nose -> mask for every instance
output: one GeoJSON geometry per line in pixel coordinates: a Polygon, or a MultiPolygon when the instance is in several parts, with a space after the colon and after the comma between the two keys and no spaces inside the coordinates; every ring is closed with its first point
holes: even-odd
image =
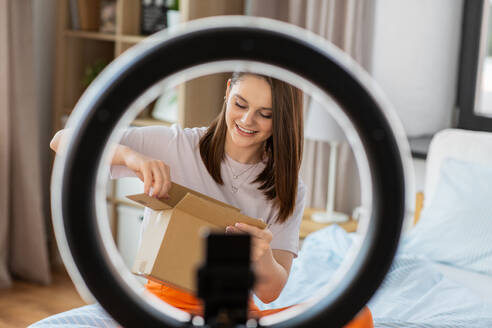
{"type": "Polygon", "coordinates": [[[246,111],[245,111],[241,117],[240,122],[245,125],[249,125],[253,123],[253,113],[251,109],[246,111]]]}

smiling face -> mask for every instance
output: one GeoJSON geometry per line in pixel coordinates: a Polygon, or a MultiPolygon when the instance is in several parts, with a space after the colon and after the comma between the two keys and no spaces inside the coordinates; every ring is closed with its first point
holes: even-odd
{"type": "Polygon", "coordinates": [[[243,72],[234,72],[227,84],[227,89],[224,104],[218,116],[213,120],[205,133],[200,139],[200,154],[207,171],[217,184],[224,185],[223,173],[223,163],[227,160],[226,155],[241,163],[257,163],[262,159],[265,163],[264,168],[251,183],[259,183],[258,188],[268,200],[272,201],[279,210],[275,222],[285,223],[291,216],[296,203],[303,144],[303,94],[301,90],[286,82],[272,77],[243,72]]]}
{"type": "Polygon", "coordinates": [[[225,145],[227,154],[233,158],[241,162],[253,162],[258,161],[261,157],[264,143],[272,134],[272,98],[271,87],[265,79],[259,76],[253,75],[244,75],[233,85],[229,79],[226,94],[226,110],[225,117],[227,128],[226,144],[225,145]]]}

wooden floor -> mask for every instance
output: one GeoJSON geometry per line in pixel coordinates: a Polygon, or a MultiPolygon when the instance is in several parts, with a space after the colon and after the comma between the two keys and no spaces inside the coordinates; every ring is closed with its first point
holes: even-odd
{"type": "Polygon", "coordinates": [[[49,286],[45,286],[19,281],[14,282],[13,287],[8,289],[0,290],[0,328],[9,327],[25,327],[48,316],[84,305],[84,301],[80,298],[67,274],[64,272],[53,273],[53,283],[49,286]]]}

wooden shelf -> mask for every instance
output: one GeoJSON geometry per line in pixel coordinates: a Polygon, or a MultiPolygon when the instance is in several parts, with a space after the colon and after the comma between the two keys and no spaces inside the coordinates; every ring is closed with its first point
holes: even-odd
{"type": "Polygon", "coordinates": [[[116,35],[114,34],[95,32],[87,31],[69,30],[65,30],[64,35],[70,37],[89,39],[93,40],[112,41],[116,41],[116,35]]]}
{"type": "Polygon", "coordinates": [[[147,38],[147,36],[133,35],[121,35],[117,37],[117,40],[123,42],[127,43],[131,43],[135,44],[142,41],[147,38]]]}
{"type": "MultiPolygon", "coordinates": [[[[160,120],[149,117],[150,118],[137,118],[130,124],[133,126],[139,127],[148,126],[170,126],[175,123],[160,120]]],[[[72,112],[72,108],[64,108],[63,112],[63,116],[64,115],[70,116],[72,112]]]]}
{"type": "Polygon", "coordinates": [[[136,118],[132,123],[133,126],[170,126],[174,123],[159,120],[151,118],[136,118]]]}
{"type": "Polygon", "coordinates": [[[70,37],[77,38],[81,38],[93,40],[111,41],[116,42],[114,41],[119,41],[131,44],[135,44],[142,41],[147,38],[147,36],[137,35],[120,35],[108,33],[104,33],[95,31],[89,31],[71,30],[69,29],[64,31],[64,35],[70,37]]]}

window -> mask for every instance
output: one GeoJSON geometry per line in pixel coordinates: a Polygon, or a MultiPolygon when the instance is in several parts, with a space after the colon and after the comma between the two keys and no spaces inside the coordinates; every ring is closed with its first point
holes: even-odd
{"type": "Polygon", "coordinates": [[[457,127],[472,130],[492,131],[492,0],[464,0],[463,23],[461,47],[457,105],[459,109],[458,122],[457,127]]]}

